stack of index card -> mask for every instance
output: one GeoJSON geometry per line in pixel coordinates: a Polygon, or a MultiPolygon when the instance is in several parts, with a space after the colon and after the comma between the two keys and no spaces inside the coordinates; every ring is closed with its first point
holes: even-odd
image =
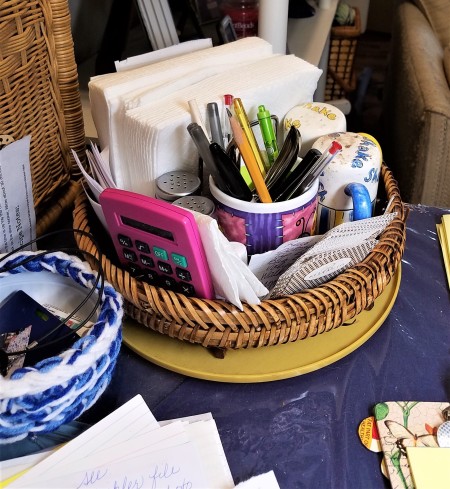
{"type": "MultiPolygon", "coordinates": [[[[1,487],[18,488],[43,488],[50,489],[90,487],[97,488],[191,488],[226,489],[235,487],[215,423],[210,413],[158,423],[140,395],[138,395],[105,418],[65,445],[54,450],[1,463],[2,475],[1,487]]],[[[259,487],[269,489],[279,489],[274,473],[269,472],[265,478],[267,482],[259,487]]],[[[257,486],[245,485],[250,488],[257,486]]]]}

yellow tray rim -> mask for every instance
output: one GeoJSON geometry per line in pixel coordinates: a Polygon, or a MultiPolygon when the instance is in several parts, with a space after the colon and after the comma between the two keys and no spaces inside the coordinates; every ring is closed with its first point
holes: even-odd
{"type": "Polygon", "coordinates": [[[374,306],[370,311],[364,311],[357,315],[353,323],[319,335],[295,342],[268,347],[232,350],[227,351],[224,359],[215,358],[209,350],[199,345],[181,341],[156,332],[127,317],[123,324],[123,343],[143,358],[166,369],[191,377],[218,382],[245,383],[267,382],[290,378],[312,372],[329,365],[348,355],[369,340],[385,321],[395,302],[399,290],[401,278],[401,265],[383,292],[375,301],[374,306]]]}

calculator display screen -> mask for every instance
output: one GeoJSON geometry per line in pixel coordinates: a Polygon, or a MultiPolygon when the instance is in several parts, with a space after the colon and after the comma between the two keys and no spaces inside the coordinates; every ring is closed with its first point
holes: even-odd
{"type": "Polygon", "coordinates": [[[157,236],[171,241],[175,241],[173,233],[167,230],[156,227],[146,223],[141,222],[125,216],[121,216],[121,219],[124,224],[134,228],[157,236]]]}

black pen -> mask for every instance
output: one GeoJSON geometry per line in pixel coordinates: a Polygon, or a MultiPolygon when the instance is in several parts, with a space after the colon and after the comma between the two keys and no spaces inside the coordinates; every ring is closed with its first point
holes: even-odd
{"type": "Polygon", "coordinates": [[[311,170],[300,185],[299,184],[298,190],[294,191],[289,198],[293,198],[307,191],[311,187],[313,183],[320,175],[337,154],[341,152],[342,148],[341,144],[334,140],[331,144],[314,165],[311,170]]]}
{"type": "Polygon", "coordinates": [[[301,184],[319,158],[320,158],[322,153],[316,149],[310,149],[302,160],[292,172],[287,177],[282,180],[278,180],[276,185],[275,185],[270,189],[270,193],[274,201],[281,201],[288,200],[288,196],[301,184]]]}
{"type": "Polygon", "coordinates": [[[224,192],[227,192],[228,187],[227,182],[223,179],[215,160],[212,155],[209,148],[210,143],[204,131],[200,125],[194,122],[188,125],[187,129],[191,137],[197,148],[199,154],[204,164],[209,172],[212,176],[218,188],[224,192]]]}
{"type": "Polygon", "coordinates": [[[228,195],[241,200],[252,201],[252,194],[239,171],[225,152],[217,143],[209,143],[209,142],[201,126],[196,123],[191,123],[186,127],[197,148],[198,152],[204,163],[207,169],[213,177],[215,183],[220,190],[228,195]]]}
{"type": "Polygon", "coordinates": [[[219,144],[212,142],[209,147],[210,151],[223,180],[225,184],[226,189],[220,189],[232,197],[245,201],[251,201],[253,197],[252,193],[238,169],[231,159],[219,144]]]}
{"type": "Polygon", "coordinates": [[[280,151],[275,161],[268,171],[265,177],[265,182],[269,190],[281,179],[282,180],[287,176],[295,164],[297,160],[300,147],[300,132],[293,126],[291,126],[280,151]]]}

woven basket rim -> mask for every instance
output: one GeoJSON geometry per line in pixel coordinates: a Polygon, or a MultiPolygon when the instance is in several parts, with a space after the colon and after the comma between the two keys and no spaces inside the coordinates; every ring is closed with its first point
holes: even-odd
{"type": "Polygon", "coordinates": [[[352,7],[355,11],[355,19],[353,25],[336,25],[331,28],[331,38],[351,38],[359,36],[361,33],[361,21],[360,12],[358,7],[352,7]]]}
{"type": "MultiPolygon", "coordinates": [[[[383,164],[381,173],[385,184],[388,200],[392,198],[391,209],[398,214],[382,234],[378,244],[365,260],[319,287],[278,299],[263,300],[260,305],[243,304],[243,311],[223,300],[210,300],[187,297],[181,294],[150,285],[135,279],[104,256],[103,265],[107,278],[124,296],[126,313],[141,324],[161,333],[207,347],[230,348],[243,348],[255,346],[268,346],[306,338],[338,327],[372,305],[374,300],[380,295],[395,273],[402,256],[404,248],[407,212],[400,196],[397,184],[387,166],[383,164]]],[[[74,227],[91,233],[88,217],[88,201],[81,192],[76,199],[74,214],[74,227]]],[[[96,246],[87,238],[75,236],[81,251],[94,251],[96,246]]]]}

